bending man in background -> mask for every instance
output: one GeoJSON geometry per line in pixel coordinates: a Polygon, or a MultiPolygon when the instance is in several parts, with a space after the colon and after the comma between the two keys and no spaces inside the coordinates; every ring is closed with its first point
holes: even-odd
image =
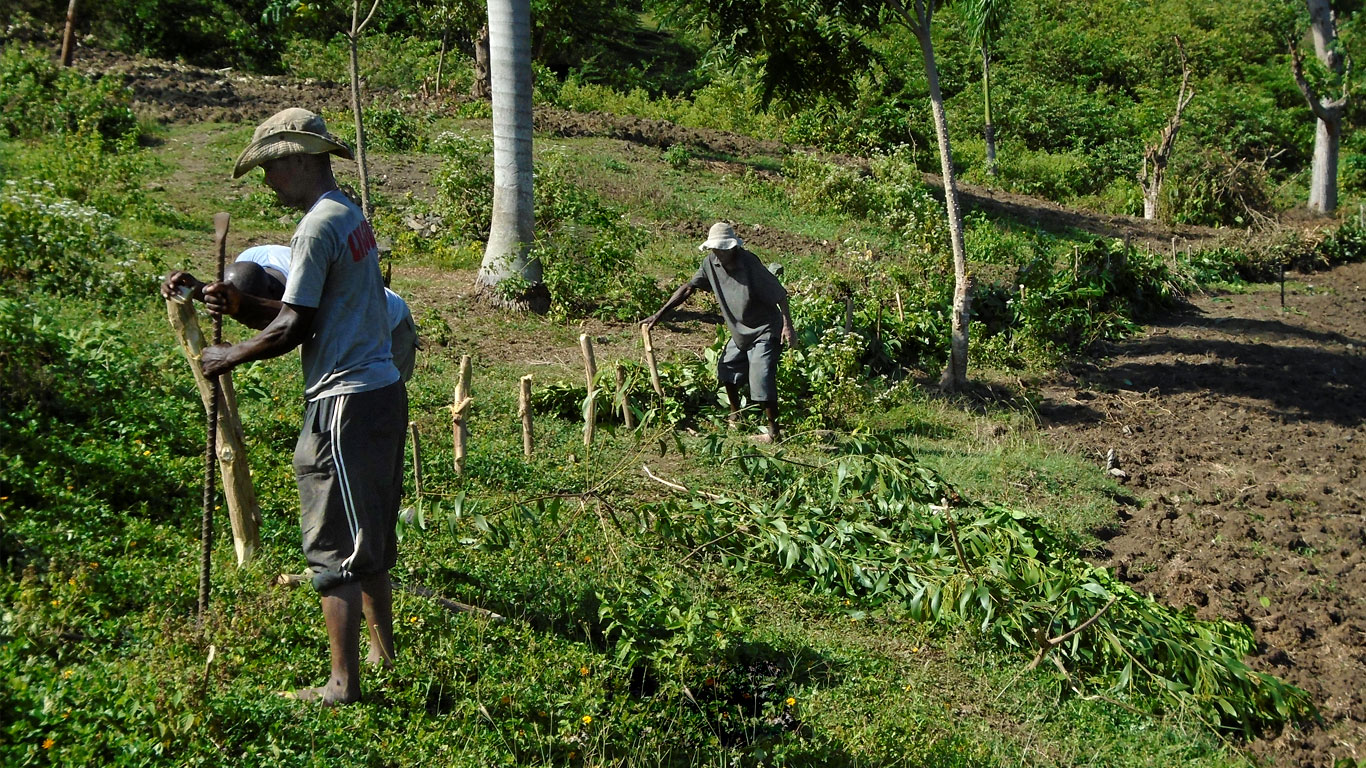
{"type": "Polygon", "coordinates": [[[695,275],[676,290],[659,311],[644,321],[652,329],[668,311],[682,304],[698,289],[715,294],[725,323],[731,335],[718,365],[718,378],[727,392],[732,423],[738,422],[740,410],[740,385],[747,382],[751,402],[762,405],[768,421],[767,432],[754,437],[755,442],[772,443],[781,439],[776,381],[776,372],[782,344],[793,344],[795,333],[790,315],[787,290],[755,255],[746,249],[730,224],[719,222],[710,227],[708,239],[698,249],[707,253],[695,275]]]}
{"type": "MultiPolygon", "coordinates": [[[[281,245],[261,245],[248,248],[240,253],[235,262],[226,268],[224,281],[246,294],[278,303],[284,295],[291,266],[291,248],[281,245]]],[[[393,361],[405,383],[411,378],[415,363],[415,352],[419,347],[417,330],[408,305],[398,294],[385,287],[385,295],[393,361]]],[[[169,274],[163,286],[163,295],[170,296],[180,285],[191,289],[190,298],[203,301],[205,284],[188,272],[176,271],[169,274]]],[[[257,330],[262,330],[273,317],[246,317],[240,311],[233,318],[257,330]]]]}

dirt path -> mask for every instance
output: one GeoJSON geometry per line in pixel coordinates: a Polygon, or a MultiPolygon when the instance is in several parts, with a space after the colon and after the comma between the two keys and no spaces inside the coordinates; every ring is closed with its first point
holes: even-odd
{"type": "Polygon", "coordinates": [[[1173,606],[1189,606],[1200,617],[1224,617],[1254,627],[1262,650],[1253,663],[1308,690],[1324,714],[1324,728],[1290,732],[1256,743],[1253,749],[1282,765],[1333,766],[1336,758],[1366,759],[1366,518],[1366,479],[1360,471],[1366,448],[1366,264],[1298,278],[1306,286],[1289,294],[1283,311],[1277,291],[1199,298],[1189,308],[1151,326],[1142,336],[1111,345],[1098,362],[1080,367],[1047,388],[1040,412],[1046,428],[1059,441],[1099,460],[1112,448],[1139,503],[1121,512],[1121,523],[1106,543],[1105,563],[1138,588],[1173,606]]]}

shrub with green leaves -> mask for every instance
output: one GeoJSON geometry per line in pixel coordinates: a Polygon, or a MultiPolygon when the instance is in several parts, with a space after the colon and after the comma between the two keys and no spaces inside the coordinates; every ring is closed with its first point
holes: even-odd
{"type": "MultiPolygon", "coordinates": [[[[423,151],[428,141],[423,123],[428,121],[421,117],[413,117],[399,108],[370,105],[363,110],[363,118],[366,132],[367,150],[386,152],[412,152],[423,151]]],[[[351,147],[356,147],[356,134],[353,112],[325,111],[324,116],[327,124],[335,135],[351,147]]]]}
{"type": "Polygon", "coordinates": [[[492,140],[486,137],[447,131],[438,135],[431,144],[432,151],[445,158],[433,177],[436,192],[431,211],[440,216],[445,230],[452,236],[471,239],[487,239],[492,208],[493,171],[492,166],[492,140]]]}
{"type": "Polygon", "coordinates": [[[18,45],[7,45],[0,49],[0,135],[10,138],[36,138],[64,134],[92,135],[111,145],[138,133],[137,121],[131,109],[131,91],[112,76],[92,80],[72,69],[58,66],[44,50],[18,45]]]}
{"type": "Polygon", "coordinates": [[[159,281],[160,265],[140,245],[117,234],[115,220],[109,215],[61,196],[50,183],[31,180],[6,180],[0,187],[0,293],[17,293],[29,287],[52,294],[91,296],[101,300],[112,300],[132,294],[148,295],[159,281]]]}

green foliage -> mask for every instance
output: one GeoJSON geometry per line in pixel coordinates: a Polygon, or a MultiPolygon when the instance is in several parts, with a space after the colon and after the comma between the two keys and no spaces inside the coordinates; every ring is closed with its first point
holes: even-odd
{"type": "Polygon", "coordinates": [[[531,253],[542,262],[544,281],[551,295],[552,312],[563,317],[589,316],[625,320],[641,318],[665,299],[655,280],[639,270],[638,257],[647,240],[646,232],[629,221],[627,211],[575,182],[575,171],[569,158],[561,153],[543,153],[539,160],[539,170],[535,188],[536,206],[535,217],[541,231],[531,253]]]}
{"type": "Polygon", "coordinates": [[[794,153],[784,160],[784,181],[792,203],[802,209],[812,212],[826,212],[878,221],[899,234],[912,252],[927,253],[948,248],[947,220],[942,203],[936,200],[915,165],[913,152],[906,146],[898,146],[885,153],[874,154],[869,160],[866,172],[824,161],[805,153],[794,153]]]}
{"type": "Polygon", "coordinates": [[[433,139],[432,150],[445,158],[433,177],[436,193],[432,211],[442,217],[443,226],[453,236],[472,239],[487,239],[492,209],[493,172],[491,159],[493,142],[489,138],[472,136],[463,132],[444,132],[433,139]]]}
{"type": "Polygon", "coordinates": [[[270,0],[116,0],[83,6],[79,17],[82,25],[91,30],[104,45],[120,50],[171,60],[182,59],[194,64],[215,67],[229,66],[270,71],[277,66],[279,51],[285,42],[284,30],[261,21],[262,12],[270,0]]]}
{"type": "Polygon", "coordinates": [[[680,143],[672,145],[662,153],[662,158],[669,167],[678,171],[683,171],[688,169],[693,159],[693,151],[685,144],[680,143]]]}
{"type": "MultiPolygon", "coordinates": [[[[427,138],[423,122],[430,122],[430,117],[413,117],[402,109],[371,105],[362,110],[366,131],[367,149],[383,152],[419,152],[425,149],[427,138]]],[[[324,111],[325,120],[333,134],[353,148],[356,144],[355,124],[352,112],[324,111]]]]}
{"type": "Polygon", "coordinates": [[[1229,621],[1201,621],[1138,594],[1103,569],[1094,568],[1075,554],[1075,546],[1024,513],[964,500],[942,478],[916,462],[907,445],[890,441],[848,438],[821,467],[787,462],[786,458],[712,446],[714,458],[735,463],[755,492],[654,505],[659,533],[684,544],[714,542],[719,562],[742,573],[776,570],[816,591],[856,600],[860,610],[884,609],[917,621],[970,626],[1003,646],[1051,655],[1061,663],[1060,682],[1121,697],[1151,696],[1174,707],[1193,707],[1223,728],[1253,735],[1264,728],[1316,716],[1306,693],[1269,675],[1252,670],[1241,660],[1256,648],[1250,629],[1229,621]],[[1042,639],[1061,636],[1089,621],[1087,630],[1045,650],[1042,639]]]}
{"type": "Polygon", "coordinates": [[[0,137],[29,139],[57,135],[96,136],[110,148],[130,137],[135,139],[139,131],[136,119],[131,109],[131,92],[113,76],[92,80],[74,70],[58,66],[45,51],[16,44],[0,47],[0,137]]]}
{"type": "Polygon", "coordinates": [[[1169,169],[1168,180],[1163,189],[1164,207],[1174,222],[1212,226],[1223,224],[1250,225],[1272,210],[1269,175],[1262,165],[1235,158],[1217,151],[1196,151],[1186,146],[1186,151],[1175,155],[1169,169]]]}
{"type": "Polygon", "coordinates": [[[575,74],[568,75],[553,93],[542,90],[538,95],[557,106],[578,111],[599,111],[668,121],[682,126],[740,133],[765,138],[777,138],[780,122],[777,115],[761,106],[757,88],[750,73],[742,68],[736,71],[725,70],[712,73],[708,83],[686,97],[679,95],[652,95],[650,91],[639,87],[623,91],[585,81],[575,74]]]}
{"type": "Polygon", "coordinates": [[[1075,249],[1070,264],[1065,260],[1040,259],[1020,269],[1016,284],[1022,287],[1006,303],[1012,316],[1010,323],[1011,334],[1022,343],[1055,353],[1066,353],[1082,349],[1096,340],[1126,335],[1136,330],[1135,321],[1171,304],[1194,284],[1185,275],[1172,273],[1162,260],[1145,251],[1127,248],[1122,241],[1095,240],[1089,247],[1075,249]]]}
{"type": "MultiPolygon", "coordinates": [[[[365,33],[359,40],[357,61],[368,88],[395,90],[414,94],[426,83],[434,79],[440,42],[439,36],[413,36],[365,33]]],[[[349,43],[344,35],[338,34],[327,40],[310,37],[290,37],[281,55],[281,65],[294,76],[338,83],[348,82],[350,69],[349,43]]],[[[461,65],[460,57],[448,51],[443,87],[451,86],[452,69],[461,65]]],[[[349,31],[350,7],[348,3],[345,14],[333,17],[330,23],[344,22],[349,31]]]]}
{"type": "Polygon", "coordinates": [[[60,196],[51,184],[28,180],[21,182],[7,180],[0,188],[0,295],[13,294],[28,288],[60,295],[89,296],[109,302],[132,295],[147,294],[159,281],[159,266],[156,260],[144,261],[147,255],[141,246],[118,235],[113,217],[60,196]]]}
{"type": "MultiPolygon", "coordinates": [[[[140,520],[167,521],[186,497],[185,481],[193,474],[197,419],[187,417],[199,405],[192,386],[165,386],[159,373],[160,361],[141,356],[116,325],[102,320],[75,324],[56,316],[44,305],[21,298],[0,297],[0,371],[6,379],[0,423],[0,492],[10,508],[24,513],[7,521],[2,548],[12,567],[64,562],[85,556],[103,561],[119,549],[118,532],[140,520]],[[74,545],[65,532],[74,525],[82,533],[74,545]]],[[[80,609],[98,613],[110,606],[97,604],[80,609]]]]}

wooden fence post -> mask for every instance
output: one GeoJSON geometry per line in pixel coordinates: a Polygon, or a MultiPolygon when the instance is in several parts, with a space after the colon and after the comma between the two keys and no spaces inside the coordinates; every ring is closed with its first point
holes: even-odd
{"type": "Polygon", "coordinates": [[[533,424],[531,408],[531,400],[532,374],[528,374],[520,378],[519,413],[521,418],[524,456],[528,458],[532,458],[534,445],[533,438],[533,424]]]}
{"type": "Polygon", "coordinates": [[[454,463],[454,469],[457,474],[463,474],[467,450],[468,432],[466,412],[472,400],[470,391],[472,364],[470,355],[462,355],[460,365],[459,376],[455,390],[452,408],[454,463]]]}
{"type": "Polygon", "coordinates": [[[626,386],[626,374],[624,365],[618,361],[615,371],[617,392],[620,402],[622,417],[625,427],[629,430],[634,429],[634,416],[630,406],[629,397],[626,386]]]}
{"type": "MultiPolygon", "coordinates": [[[[216,432],[216,449],[233,536],[236,557],[239,567],[251,561],[260,547],[260,511],[251,478],[231,373],[220,376],[219,416],[216,432]]],[[[212,385],[202,372],[199,356],[206,344],[192,303],[167,300],[168,319],[175,332],[179,345],[189,363],[206,412],[213,401],[212,385]]]]}
{"type": "Polygon", "coordinates": [[[415,500],[417,508],[421,510],[423,488],[422,487],[422,470],[419,432],[417,422],[410,421],[408,426],[412,437],[412,457],[414,474],[415,500]]]}
{"type": "Polygon", "coordinates": [[[652,341],[651,331],[649,325],[642,325],[641,330],[644,346],[646,360],[650,375],[651,385],[654,390],[659,397],[663,398],[664,394],[660,380],[659,374],[652,341]]]}
{"type": "Polygon", "coordinates": [[[585,363],[585,371],[587,386],[587,393],[584,410],[584,427],[583,438],[585,447],[591,446],[594,440],[596,416],[595,389],[595,380],[597,369],[590,337],[584,333],[580,335],[580,344],[585,363]]]}

